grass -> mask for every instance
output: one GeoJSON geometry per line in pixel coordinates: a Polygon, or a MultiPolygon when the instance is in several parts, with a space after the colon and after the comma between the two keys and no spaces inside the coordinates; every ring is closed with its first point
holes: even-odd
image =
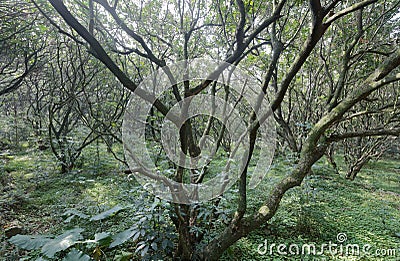
{"type": "MultiPolygon", "coordinates": [[[[398,260],[400,256],[400,229],[400,168],[398,160],[387,159],[369,163],[359,174],[354,182],[344,179],[344,172],[337,176],[325,160],[318,162],[313,169],[313,173],[306,178],[302,186],[291,190],[286,194],[277,213],[271,222],[247,237],[240,240],[225,253],[223,260],[382,260],[398,260]],[[330,242],[338,244],[336,236],[340,233],[346,233],[347,239],[343,244],[371,245],[371,255],[331,255],[328,250],[318,255],[284,255],[278,253],[277,248],[270,254],[261,255],[257,250],[265,242],[270,244],[301,245],[314,243],[317,247],[330,242]],[[388,256],[382,257],[372,254],[377,249],[395,249],[397,256],[388,256]]],[[[82,169],[66,174],[59,174],[57,165],[50,154],[43,152],[28,151],[28,152],[1,156],[0,177],[4,184],[9,187],[0,197],[0,225],[5,228],[17,221],[25,230],[27,234],[57,234],[78,223],[64,223],[65,218],[62,214],[68,209],[74,208],[86,213],[97,213],[119,204],[128,204],[143,191],[131,191],[137,186],[136,182],[129,179],[123,172],[123,168],[108,155],[101,155],[101,158],[92,157],[94,151],[89,151],[84,155],[85,159],[82,169]]],[[[274,164],[268,178],[255,189],[249,192],[249,213],[261,206],[263,198],[275,182],[288,173],[292,166],[291,161],[280,158],[274,164]]],[[[20,260],[21,256],[30,259],[37,257],[37,253],[23,251],[6,242],[3,230],[0,231],[0,260],[20,260]]],[[[123,227],[128,214],[123,214],[100,224],[101,228],[110,228],[118,232],[118,226],[123,227]]],[[[235,197],[233,192],[226,196],[234,201],[235,197]]],[[[130,246],[125,246],[124,251],[131,251],[130,246]]]]}
{"type": "MultiPolygon", "coordinates": [[[[391,160],[388,159],[369,163],[360,173],[356,180],[352,182],[343,178],[345,174],[337,175],[325,161],[321,160],[313,169],[313,174],[308,176],[301,187],[295,188],[286,194],[276,215],[266,227],[253,233],[247,238],[241,239],[225,256],[226,260],[320,260],[400,260],[400,239],[398,234],[400,230],[400,172],[398,160],[391,160]],[[276,247],[272,255],[260,255],[257,250],[259,245],[266,240],[271,244],[300,245],[314,243],[317,247],[330,242],[338,244],[336,236],[340,233],[345,233],[348,239],[341,245],[356,244],[360,246],[371,245],[370,255],[348,255],[332,255],[327,251],[320,255],[278,255],[276,247]],[[391,251],[393,248],[396,255],[388,255],[383,256],[375,255],[375,251],[391,251]]],[[[275,165],[273,172],[286,173],[291,166],[282,161],[275,165]]],[[[256,199],[260,198],[260,193],[266,193],[269,189],[268,184],[264,183],[249,198],[256,199]]],[[[254,199],[251,204],[255,205],[259,205],[254,199]]]]}

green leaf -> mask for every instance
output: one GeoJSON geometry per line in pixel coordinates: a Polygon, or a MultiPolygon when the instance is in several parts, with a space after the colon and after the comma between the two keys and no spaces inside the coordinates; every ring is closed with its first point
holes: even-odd
{"type": "Polygon", "coordinates": [[[9,242],[21,248],[28,250],[38,249],[40,248],[51,240],[52,239],[48,236],[44,235],[15,235],[9,239],[9,242]]]}
{"type": "Polygon", "coordinates": [[[140,232],[136,227],[132,227],[128,229],[117,234],[113,236],[114,241],[110,244],[109,248],[113,248],[114,247],[122,244],[128,240],[133,236],[135,235],[134,239],[132,240],[136,240],[139,237],[140,233],[140,232]]]}
{"type": "Polygon", "coordinates": [[[89,220],[91,221],[96,221],[104,219],[110,217],[110,216],[115,214],[124,209],[125,208],[118,205],[114,207],[113,208],[99,214],[94,216],[89,220]]]}
{"type": "Polygon", "coordinates": [[[44,25],[39,25],[38,28],[39,28],[41,32],[43,32],[47,31],[48,28],[44,25]]]}
{"type": "Polygon", "coordinates": [[[158,250],[158,247],[156,242],[153,242],[151,245],[152,249],[156,251],[158,250]]]}
{"type": "Polygon", "coordinates": [[[89,239],[82,242],[83,243],[98,243],[98,244],[103,246],[105,245],[109,245],[112,239],[112,238],[108,232],[100,232],[95,234],[95,238],[93,239],[89,239]]]}
{"type": "Polygon", "coordinates": [[[144,257],[147,253],[149,249],[149,247],[147,244],[145,247],[141,252],[141,256],[144,257]]]}
{"type": "Polygon", "coordinates": [[[168,247],[168,243],[169,245],[168,239],[164,239],[162,242],[162,248],[165,249],[168,247]]]}
{"type": "Polygon", "coordinates": [[[96,233],[95,236],[95,241],[98,242],[109,237],[110,236],[109,233],[105,232],[100,232],[102,233],[96,233]]]}
{"type": "Polygon", "coordinates": [[[64,261],[89,261],[90,259],[90,257],[77,249],[74,248],[67,254],[63,260],[64,261]]]}
{"type": "Polygon", "coordinates": [[[83,219],[87,219],[88,217],[89,216],[75,209],[70,209],[68,210],[61,215],[66,216],[77,216],[83,219]]]}
{"type": "Polygon", "coordinates": [[[66,220],[65,218],[64,223],[70,223],[73,218],[77,216],[74,215],[69,216],[66,220]]]}
{"type": "Polygon", "coordinates": [[[131,260],[132,256],[133,258],[133,254],[132,252],[128,252],[122,251],[122,253],[118,255],[117,254],[114,258],[114,261],[127,261],[131,260]]]}
{"type": "Polygon", "coordinates": [[[112,238],[110,234],[106,232],[102,232],[100,233],[96,233],[95,236],[95,240],[93,240],[97,243],[98,243],[103,246],[108,245],[109,245],[112,240],[112,238]]]}
{"type": "Polygon", "coordinates": [[[68,248],[76,243],[82,238],[81,233],[84,230],[80,228],[76,228],[66,232],[50,241],[43,246],[41,252],[47,256],[51,258],[58,252],[62,251],[68,248]]]}
{"type": "Polygon", "coordinates": [[[89,216],[79,211],[74,209],[69,209],[71,210],[67,210],[63,215],[64,216],[69,216],[68,218],[63,221],[66,223],[70,223],[73,218],[78,217],[84,219],[88,219],[89,217],[89,216]]]}

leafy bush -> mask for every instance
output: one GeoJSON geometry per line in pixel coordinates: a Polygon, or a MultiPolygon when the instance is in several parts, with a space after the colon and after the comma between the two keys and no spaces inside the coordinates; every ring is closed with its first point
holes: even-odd
{"type": "Polygon", "coordinates": [[[103,256],[106,252],[114,255],[114,260],[129,260],[130,258],[137,257],[143,260],[158,259],[171,255],[174,246],[173,242],[176,237],[173,231],[173,226],[169,221],[168,214],[169,204],[151,196],[147,193],[143,193],[133,204],[124,206],[117,205],[105,211],[91,216],[76,209],[69,209],[63,215],[65,218],[64,222],[70,224],[76,221],[76,227],[57,236],[49,235],[17,235],[9,239],[10,242],[21,248],[28,250],[40,250],[41,260],[61,260],[90,260],[89,254],[96,260],[102,260],[101,256],[103,256]],[[126,242],[134,243],[132,250],[125,246],[123,249],[128,249],[133,251],[120,251],[126,242]],[[124,228],[118,227],[119,224],[118,219],[125,216],[123,223],[124,228]],[[109,219],[112,225],[107,229],[103,231],[103,228],[109,219]],[[91,231],[102,231],[95,233],[91,231]]]}

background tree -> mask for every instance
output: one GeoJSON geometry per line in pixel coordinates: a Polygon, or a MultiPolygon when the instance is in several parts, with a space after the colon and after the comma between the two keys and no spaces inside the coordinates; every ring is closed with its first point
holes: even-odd
{"type": "Polygon", "coordinates": [[[42,41],[39,41],[43,28],[40,21],[39,13],[35,10],[33,5],[23,1],[3,1],[0,5],[2,25],[0,33],[1,34],[0,41],[0,84],[2,87],[0,90],[0,95],[4,95],[17,89],[25,78],[37,67],[38,60],[44,47],[42,41]],[[20,23],[20,19],[24,19],[24,23],[20,23]]]}

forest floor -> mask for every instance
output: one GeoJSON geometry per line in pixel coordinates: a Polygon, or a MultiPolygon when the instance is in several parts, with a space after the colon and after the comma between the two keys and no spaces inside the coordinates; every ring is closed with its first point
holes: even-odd
{"type": "MultiPolygon", "coordinates": [[[[302,186],[291,190],[286,194],[277,213],[269,225],[240,240],[225,253],[222,260],[400,260],[400,167],[399,160],[386,159],[369,163],[359,174],[355,181],[345,180],[343,173],[336,175],[325,159],[318,162],[313,169],[312,174],[307,177],[302,186]],[[316,253],[301,253],[303,247],[316,246],[316,253]],[[333,251],[328,251],[329,244],[336,244],[333,251]],[[356,246],[359,247],[359,253],[349,251],[356,246]],[[368,253],[362,250],[368,248],[368,253]]],[[[56,163],[48,152],[40,152],[30,149],[22,153],[2,152],[0,158],[0,260],[36,260],[41,256],[40,251],[31,251],[23,250],[8,242],[6,235],[11,227],[15,227],[17,232],[27,234],[60,234],[68,228],[83,225],[76,216],[93,215],[118,205],[132,204],[136,196],[143,193],[132,178],[123,172],[124,168],[108,156],[104,157],[96,155],[96,150],[85,154],[78,169],[67,174],[60,174],[56,163]],[[71,210],[78,210],[75,215],[71,215],[71,210]]],[[[135,252],[132,242],[128,242],[111,251],[94,246],[91,251],[85,253],[101,260],[123,260],[124,253],[135,252]]],[[[106,219],[101,219],[96,226],[85,223],[84,226],[95,231],[120,231],[133,213],[122,213],[106,219]]],[[[271,186],[269,182],[264,182],[249,192],[249,213],[261,205],[262,196],[271,186]]],[[[290,159],[280,158],[275,161],[269,176],[284,175],[292,165],[290,159]]],[[[139,257],[128,255],[134,259],[139,257]]]]}

